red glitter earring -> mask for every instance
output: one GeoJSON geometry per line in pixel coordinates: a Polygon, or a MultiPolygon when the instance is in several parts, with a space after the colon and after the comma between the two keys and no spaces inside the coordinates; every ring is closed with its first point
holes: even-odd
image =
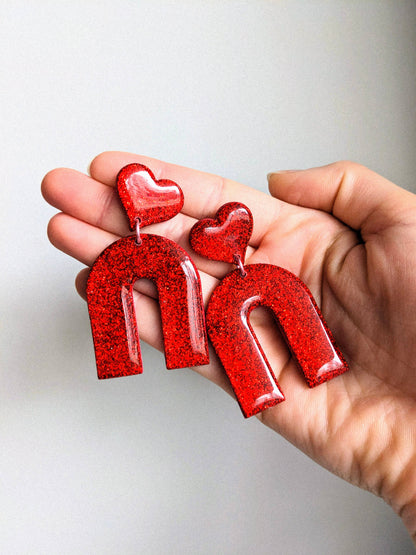
{"type": "Polygon", "coordinates": [[[142,373],[142,365],[138,333],[133,300],[133,285],[137,279],[146,278],[155,282],[158,292],[167,369],[208,364],[209,360],[207,340],[199,274],[188,254],[177,244],[164,237],[148,234],[140,234],[140,226],[167,220],[179,213],[183,205],[183,193],[176,183],[168,180],[156,180],[152,172],[142,164],[130,164],[122,169],[117,178],[117,187],[120,198],[129,218],[130,226],[137,234],[122,238],[112,244],[99,255],[92,268],[87,282],[87,298],[95,350],[98,378],[107,378],[142,373]]]}
{"type": "Polygon", "coordinates": [[[190,233],[190,244],[196,252],[213,260],[235,263],[238,268],[226,276],[216,288],[212,294],[207,307],[206,319],[208,334],[229,378],[244,416],[249,417],[284,400],[284,396],[249,321],[251,311],[258,306],[268,307],[276,318],[278,325],[295,361],[303,373],[309,387],[313,387],[346,371],[348,366],[306,285],[292,273],[280,267],[266,264],[243,265],[246,250],[252,231],[253,224],[251,211],[241,203],[233,202],[221,206],[214,219],[204,219],[194,225],[190,233]]]}

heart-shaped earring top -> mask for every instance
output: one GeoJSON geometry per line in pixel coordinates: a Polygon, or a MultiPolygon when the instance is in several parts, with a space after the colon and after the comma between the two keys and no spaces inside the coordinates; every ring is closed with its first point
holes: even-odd
{"type": "Polygon", "coordinates": [[[172,218],[179,213],[183,205],[184,199],[183,193],[179,186],[173,181],[165,179],[156,180],[154,175],[150,169],[141,164],[133,163],[122,168],[117,177],[117,187],[119,196],[129,219],[130,228],[134,231],[138,219],[140,219],[140,226],[144,226],[155,223],[168,220],[172,218]]]}
{"type": "Polygon", "coordinates": [[[239,260],[243,264],[247,247],[252,233],[253,225],[253,220],[251,212],[244,204],[236,202],[230,202],[222,206],[218,211],[214,219],[209,218],[198,221],[192,228],[190,232],[190,243],[195,252],[212,260],[234,263],[239,260]]]}

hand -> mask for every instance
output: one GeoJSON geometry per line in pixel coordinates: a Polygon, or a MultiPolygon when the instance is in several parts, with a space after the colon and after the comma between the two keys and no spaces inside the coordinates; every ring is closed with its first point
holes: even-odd
{"type": "MultiPolygon", "coordinates": [[[[310,288],[350,366],[350,371],[314,389],[309,389],[293,362],[270,316],[260,309],[253,313],[252,323],[286,398],[285,402],[263,412],[259,418],[319,463],[343,478],[384,498],[403,519],[411,534],[416,537],[416,254],[416,197],[362,166],[350,163],[338,163],[308,170],[272,174],[269,180],[270,192],[274,198],[235,182],[200,172],[125,153],[109,152],[94,158],[90,168],[91,177],[66,169],[52,170],[43,180],[42,189],[46,200],[63,212],[51,219],[48,230],[50,239],[55,246],[90,267],[103,249],[121,236],[129,234],[127,220],[114,189],[117,172],[127,163],[139,162],[149,166],[158,178],[168,178],[177,182],[184,191],[185,201],[182,214],[169,221],[147,227],[144,231],[169,237],[191,252],[188,243],[189,231],[195,220],[212,216],[221,205],[230,201],[240,201],[250,207],[254,217],[254,229],[246,259],[246,264],[263,262],[281,266],[297,274],[310,288]]],[[[140,337],[158,349],[163,349],[154,288],[145,282],[138,282],[135,299],[140,337]]],[[[218,281],[231,269],[230,265],[210,261],[191,253],[200,271],[204,298],[208,298],[218,281]]],[[[215,355],[211,355],[211,364],[194,369],[230,392],[229,383],[215,355]]],[[[77,276],[77,289],[84,298],[88,268],[77,276]]]]}

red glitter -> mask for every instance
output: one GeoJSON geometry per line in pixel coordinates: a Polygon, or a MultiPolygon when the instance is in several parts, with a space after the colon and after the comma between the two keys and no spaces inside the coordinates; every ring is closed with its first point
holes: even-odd
{"type": "Polygon", "coordinates": [[[284,396],[280,389],[265,355],[249,322],[250,311],[259,306],[270,308],[274,315],[294,359],[302,371],[309,386],[313,387],[330,379],[346,371],[348,367],[344,357],[335,344],[333,337],[320,312],[310,292],[303,282],[293,274],[280,267],[264,264],[245,265],[246,276],[242,277],[239,270],[235,270],[224,278],[214,291],[209,302],[206,315],[208,334],[230,380],[244,416],[249,417],[284,400],[284,396]]]}
{"type": "Polygon", "coordinates": [[[207,341],[199,275],[192,261],[184,250],[175,243],[166,238],[144,233],[141,237],[142,242],[139,247],[134,236],[123,238],[112,244],[99,255],[92,268],[87,285],[87,297],[96,357],[98,378],[125,376],[142,372],[142,366],[138,333],[134,309],[132,289],[135,281],[141,278],[147,278],[153,280],[158,290],[165,350],[166,365],[169,369],[208,364],[209,360],[207,341]]]}
{"type": "MultiPolygon", "coordinates": [[[[267,359],[250,324],[249,317],[252,310],[259,306],[267,307],[272,311],[293,358],[303,373],[309,387],[314,387],[348,370],[348,366],[318,308],[311,293],[304,283],[292,273],[282,268],[266,264],[254,264],[239,268],[226,276],[213,292],[208,304],[206,318],[208,334],[229,378],[244,416],[249,417],[283,401],[284,397],[267,359]]],[[[190,242],[196,252],[211,259],[237,263],[242,262],[252,229],[252,217],[249,209],[239,203],[228,203],[220,208],[215,219],[202,220],[191,229],[190,242]]]]}
{"type": "Polygon", "coordinates": [[[168,220],[172,218],[179,213],[183,205],[184,199],[182,191],[176,183],[166,179],[156,180],[151,170],[142,164],[135,163],[125,166],[119,173],[117,179],[117,187],[120,198],[129,218],[130,228],[134,231],[137,219],[140,219],[140,225],[145,226],[150,224],[168,220]]]}
{"type": "Polygon", "coordinates": [[[243,261],[245,256],[248,243],[252,233],[253,225],[253,219],[250,210],[243,204],[236,202],[230,202],[222,206],[218,211],[215,219],[208,218],[201,220],[195,224],[191,230],[190,237],[190,242],[193,249],[198,253],[212,260],[222,261],[231,263],[235,263],[236,257],[243,261]]]}

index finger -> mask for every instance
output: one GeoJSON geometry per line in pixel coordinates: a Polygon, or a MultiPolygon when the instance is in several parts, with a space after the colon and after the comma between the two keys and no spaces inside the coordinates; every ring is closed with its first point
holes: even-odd
{"type": "Polygon", "coordinates": [[[241,202],[249,207],[253,215],[254,223],[253,234],[249,244],[257,246],[270,226],[277,218],[281,208],[285,203],[274,198],[262,192],[232,180],[223,178],[216,175],[161,161],[153,158],[122,152],[104,152],[96,157],[90,164],[90,173],[93,178],[108,185],[114,186],[118,172],[124,166],[130,163],[140,163],[149,167],[157,179],[169,179],[174,181],[182,188],[184,195],[184,202],[183,213],[196,219],[200,219],[213,216],[220,206],[228,202],[234,201],[241,202]]]}

